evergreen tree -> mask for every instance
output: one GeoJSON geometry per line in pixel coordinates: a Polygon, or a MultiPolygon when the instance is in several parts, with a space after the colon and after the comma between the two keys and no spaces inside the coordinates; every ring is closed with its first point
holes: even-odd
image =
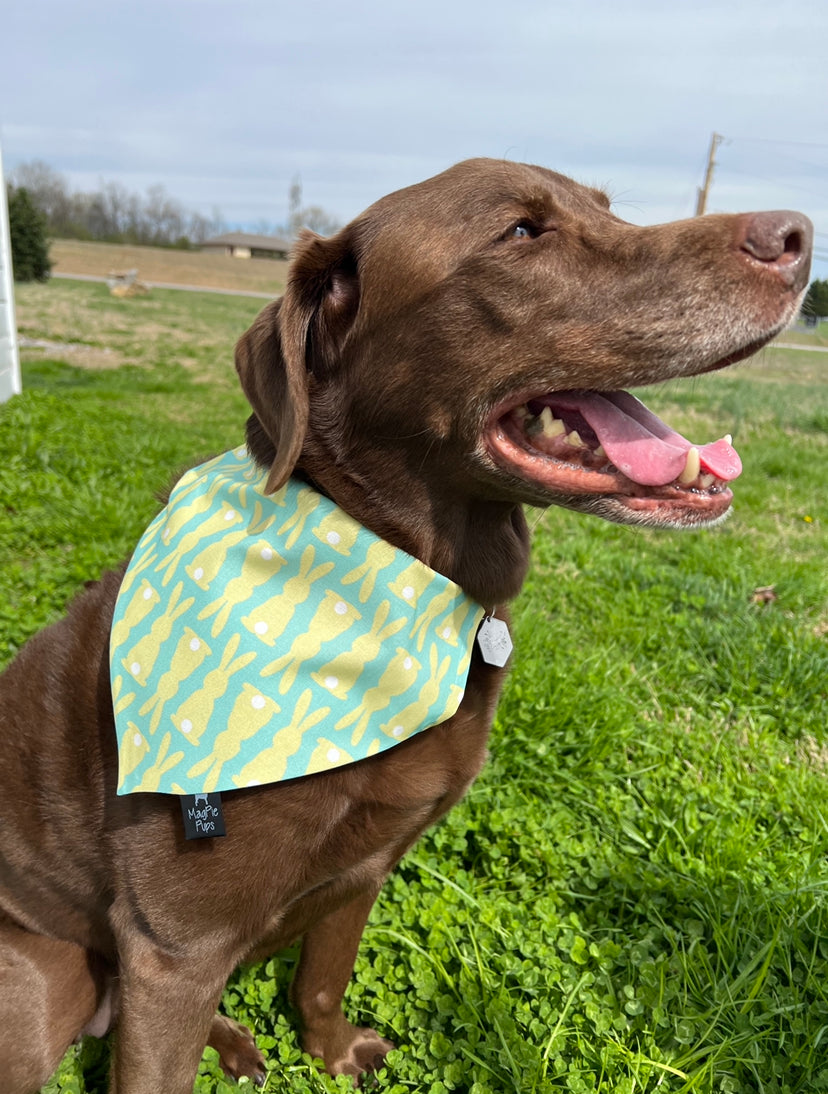
{"type": "Polygon", "coordinates": [[[27,190],[22,188],[9,188],[8,197],[8,206],[13,272],[16,281],[48,280],[51,269],[47,236],[47,224],[45,215],[35,206],[27,190]]]}
{"type": "Polygon", "coordinates": [[[828,279],[823,280],[815,279],[810,285],[801,309],[803,315],[809,315],[828,319],[828,279]]]}

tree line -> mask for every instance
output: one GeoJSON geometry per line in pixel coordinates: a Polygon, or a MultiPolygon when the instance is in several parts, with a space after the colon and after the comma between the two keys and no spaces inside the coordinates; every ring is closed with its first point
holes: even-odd
{"type": "Polygon", "coordinates": [[[210,217],[188,210],[160,185],[150,186],[144,195],[129,190],[119,182],[102,182],[97,190],[89,192],[73,190],[65,176],[41,160],[19,165],[11,174],[10,198],[16,190],[25,190],[32,202],[45,217],[48,234],[52,237],[147,245],[189,247],[227,229],[218,210],[210,217]]]}

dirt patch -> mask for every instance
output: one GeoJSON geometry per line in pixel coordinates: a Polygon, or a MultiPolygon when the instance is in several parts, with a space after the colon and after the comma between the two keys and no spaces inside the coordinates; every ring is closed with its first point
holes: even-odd
{"type": "Polygon", "coordinates": [[[44,357],[61,360],[79,367],[97,370],[117,368],[124,363],[122,355],[109,347],[90,346],[83,343],[60,342],[22,337],[18,340],[20,349],[44,357]]]}

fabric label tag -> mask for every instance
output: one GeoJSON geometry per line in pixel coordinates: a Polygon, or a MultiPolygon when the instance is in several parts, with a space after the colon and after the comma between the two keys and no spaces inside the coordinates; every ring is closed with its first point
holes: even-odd
{"type": "Polygon", "coordinates": [[[225,836],[226,832],[221,803],[221,793],[184,795],[180,797],[186,840],[225,836]]]}

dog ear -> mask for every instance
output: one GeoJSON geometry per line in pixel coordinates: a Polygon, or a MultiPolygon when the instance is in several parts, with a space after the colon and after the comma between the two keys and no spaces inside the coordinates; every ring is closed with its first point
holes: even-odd
{"type": "Polygon", "coordinates": [[[275,451],[266,489],[270,494],[286,483],[301,454],[309,416],[309,375],[322,382],[334,374],[359,307],[359,277],[350,233],[348,228],[327,239],[304,230],[294,249],[285,296],[266,307],[236,345],[235,362],[241,384],[255,414],[248,424],[248,442],[263,430],[275,451]]]}

